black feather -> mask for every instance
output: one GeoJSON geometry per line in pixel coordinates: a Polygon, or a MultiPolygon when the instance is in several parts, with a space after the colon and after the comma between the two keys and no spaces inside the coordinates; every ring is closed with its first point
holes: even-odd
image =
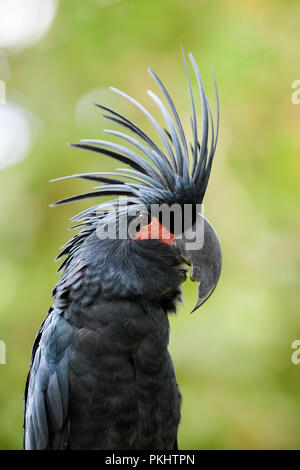
{"type": "MultiPolygon", "coordinates": [[[[170,109],[170,113],[160,99],[152,92],[148,91],[149,95],[157,105],[166,123],[166,128],[161,127],[151,114],[137,101],[128,95],[114,88],[112,90],[125,98],[142,112],[153,126],[161,142],[163,147],[158,145],[139,127],[130,120],[119,113],[105,106],[99,104],[95,105],[105,111],[104,118],[117,124],[133,133],[136,137],[114,130],[105,130],[108,134],[120,138],[135,147],[137,151],[113,142],[100,140],[84,140],[79,143],[71,143],[72,146],[100,153],[123,162],[131,168],[117,170],[122,173],[93,173],[73,175],[56,179],[78,178],[102,182],[103,186],[99,190],[74,196],[58,201],[55,205],[71,202],[87,198],[117,194],[129,197],[128,203],[134,203],[130,197],[133,195],[144,204],[150,204],[152,198],[155,203],[159,202],[182,203],[182,187],[185,187],[190,199],[183,202],[194,204],[202,203],[208,183],[218,138],[219,126],[219,101],[216,81],[212,71],[217,103],[217,113],[215,131],[212,113],[205,94],[203,82],[196,62],[191,53],[189,57],[197,80],[201,101],[202,115],[202,125],[201,140],[197,141],[199,135],[195,102],[191,82],[185,57],[182,51],[192,109],[192,125],[193,139],[190,144],[193,164],[190,169],[190,159],[187,141],[181,121],[173,100],[162,82],[150,68],[149,72],[158,85],[164,96],[170,109]],[[127,182],[122,177],[128,179],[134,179],[139,183],[134,185],[127,182]]],[[[81,221],[85,218],[88,224],[90,217],[94,217],[97,211],[96,206],[80,213],[75,219],[81,221]]],[[[112,207],[116,204],[113,200],[112,207]]]]}

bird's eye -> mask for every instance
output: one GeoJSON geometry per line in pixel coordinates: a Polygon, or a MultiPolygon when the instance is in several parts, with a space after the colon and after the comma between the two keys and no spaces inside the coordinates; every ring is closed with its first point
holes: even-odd
{"type": "Polygon", "coordinates": [[[148,225],[149,221],[149,217],[147,212],[141,212],[138,217],[139,224],[142,226],[144,226],[148,225]]]}

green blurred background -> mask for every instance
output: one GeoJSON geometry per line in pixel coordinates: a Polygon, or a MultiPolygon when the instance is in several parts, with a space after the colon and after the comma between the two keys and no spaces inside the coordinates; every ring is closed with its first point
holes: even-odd
{"type": "Polygon", "coordinates": [[[47,8],[52,19],[38,41],[25,41],[23,32],[19,43],[5,39],[21,20],[24,29],[29,10],[18,13],[16,0],[1,0],[0,8],[14,6],[15,14],[5,19],[6,30],[0,34],[0,77],[7,85],[7,105],[0,105],[0,125],[13,140],[13,146],[0,145],[1,162],[0,179],[0,339],[6,342],[6,365],[0,365],[0,449],[21,449],[23,392],[34,337],[51,303],[51,289],[58,280],[54,259],[60,246],[68,240],[69,219],[89,202],[49,209],[50,202],[91,188],[90,183],[79,181],[47,183],[52,178],[78,172],[112,170],[119,165],[105,157],[67,147],[65,142],[88,138],[101,138],[107,124],[92,103],[96,101],[119,109],[148,130],[148,124],[136,109],[108,89],[111,84],[134,96],[159,118],[159,113],[146,93],[148,88],[158,91],[147,71],[149,64],[167,85],[177,104],[185,126],[189,128],[190,109],[180,48],[193,52],[202,73],[213,110],[215,106],[210,68],[212,64],[218,82],[221,104],[221,130],[211,181],[206,195],[205,212],[216,228],[222,243],[224,262],[220,284],[212,297],[194,316],[189,313],[196,300],[196,286],[187,282],[184,287],[184,304],[171,320],[171,351],[183,397],[182,419],[179,434],[180,449],[300,449],[300,367],[291,363],[292,342],[300,337],[299,292],[299,207],[298,194],[300,171],[300,106],[292,103],[292,81],[300,79],[299,2],[270,0],[250,1],[150,0],[64,0],[59,3],[43,0],[30,27],[47,23],[43,16],[47,8]],[[23,129],[8,123],[5,113],[9,106],[22,116],[23,129]]]}

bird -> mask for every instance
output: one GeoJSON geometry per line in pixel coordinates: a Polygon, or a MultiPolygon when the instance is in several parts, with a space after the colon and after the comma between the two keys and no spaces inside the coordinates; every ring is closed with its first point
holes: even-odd
{"type": "Polygon", "coordinates": [[[57,201],[54,205],[107,196],[112,197],[82,211],[71,219],[77,232],[62,249],[56,259],[64,259],[59,269],[61,276],[52,292],[53,303],[35,338],[24,396],[23,449],[28,450],[178,450],[178,429],[181,417],[181,394],[168,348],[170,330],[169,315],[174,314],[181,299],[181,287],[188,275],[198,283],[196,310],[211,296],[220,278],[222,255],[218,235],[201,210],[210,175],[219,133],[219,101],[217,83],[212,69],[217,114],[214,118],[206,96],[198,65],[191,53],[186,57],[182,49],[191,119],[190,139],[188,139],[172,97],[161,80],[152,69],[148,70],[159,90],[161,98],[148,89],[148,94],[158,109],[163,125],[137,100],[117,89],[112,90],[143,114],[153,128],[155,137],[151,137],[135,123],[117,111],[100,104],[95,104],[114,128],[105,130],[112,140],[85,139],[70,146],[94,152],[122,163],[126,166],[111,172],[82,173],[55,179],[60,180],[76,178],[97,182],[92,191],[57,201]],[[199,117],[190,70],[195,78],[201,112],[199,117]]]}

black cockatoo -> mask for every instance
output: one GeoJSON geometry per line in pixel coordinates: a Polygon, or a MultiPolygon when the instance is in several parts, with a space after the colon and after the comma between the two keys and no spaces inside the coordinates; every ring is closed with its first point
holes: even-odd
{"type": "Polygon", "coordinates": [[[124,141],[123,145],[104,140],[84,140],[74,146],[111,157],[129,166],[116,172],[78,174],[66,178],[78,177],[99,183],[92,192],[79,195],[62,200],[58,204],[94,197],[111,195],[122,196],[83,211],[74,218],[80,230],[65,246],[58,257],[66,256],[61,268],[62,276],[53,291],[54,302],[35,339],[25,393],[24,408],[24,449],[104,449],[108,450],[177,449],[177,431],[180,419],[181,397],[168,347],[169,335],[168,313],[174,312],[181,295],[181,284],[186,278],[186,265],[191,265],[191,279],[198,281],[198,300],[194,311],[210,296],[217,284],[221,268],[221,250],[216,232],[201,212],[201,204],[207,187],[218,137],[219,119],[219,107],[217,87],[214,79],[217,104],[216,123],[215,127],[197,64],[190,53],[189,57],[196,77],[201,100],[202,132],[198,129],[196,107],[186,60],[183,53],[192,112],[192,141],[189,145],[172,99],[161,81],[153,71],[148,70],[162,92],[166,105],[153,92],[147,91],[162,113],[167,128],[162,128],[155,119],[141,104],[121,91],[112,89],[139,109],[151,123],[160,141],[159,145],[139,127],[118,112],[100,105],[106,119],[120,126],[120,130],[107,130],[109,134],[124,141]],[[164,216],[161,206],[169,208],[169,218],[164,216]],[[178,213],[170,209],[175,205],[180,209],[178,213]],[[159,211],[153,215],[153,206],[159,211]]]}

